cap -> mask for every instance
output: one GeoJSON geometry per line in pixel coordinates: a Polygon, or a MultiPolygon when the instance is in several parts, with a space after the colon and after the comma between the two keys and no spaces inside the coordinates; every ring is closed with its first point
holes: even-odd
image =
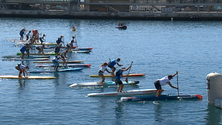
{"type": "Polygon", "coordinates": [[[125,69],[125,66],[122,66],[122,69],[125,69]]]}

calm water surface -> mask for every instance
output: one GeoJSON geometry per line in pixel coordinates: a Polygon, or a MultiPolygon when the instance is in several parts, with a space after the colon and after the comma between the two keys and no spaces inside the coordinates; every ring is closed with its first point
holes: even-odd
{"type": "MultiPolygon", "coordinates": [[[[38,29],[40,33],[45,33],[47,42],[55,42],[60,35],[65,35],[64,41],[67,43],[71,40],[71,36],[75,35],[77,39],[79,47],[93,47],[93,51],[89,54],[72,54],[70,60],[82,60],[87,64],[92,64],[91,68],[86,68],[79,72],[73,72],[49,74],[31,74],[34,75],[39,75],[56,76],[57,78],[53,80],[17,80],[12,79],[8,80],[4,79],[0,79],[0,124],[40,124],[44,125],[53,124],[83,124],[116,125],[155,124],[162,125],[185,125],[190,124],[201,125],[205,124],[210,125],[215,125],[222,124],[221,120],[222,110],[216,108],[207,103],[206,77],[209,73],[214,72],[221,73],[221,64],[222,60],[221,53],[222,47],[221,36],[222,22],[206,22],[170,21],[142,21],[124,20],[128,26],[127,30],[119,30],[115,28],[118,20],[103,20],[49,19],[0,18],[1,36],[1,47],[0,52],[2,56],[7,55],[14,55],[19,51],[20,47],[15,46],[13,42],[6,41],[9,39],[19,39],[19,32],[24,26],[27,30],[38,29]],[[85,96],[89,93],[100,92],[116,91],[117,87],[103,88],[69,88],[69,85],[76,83],[100,81],[100,78],[90,78],[89,75],[96,74],[101,64],[115,58],[122,58],[120,63],[127,67],[133,62],[131,73],[142,73],[147,74],[143,77],[133,78],[129,78],[129,80],[139,80],[140,82],[138,86],[125,87],[124,90],[154,88],[153,84],[155,80],[169,74],[173,74],[178,71],[179,90],[180,94],[199,94],[203,95],[203,101],[171,101],[149,102],[138,102],[132,103],[124,102],[119,102],[119,98],[114,97],[108,98],[91,98],[85,96]],[[76,32],[71,31],[72,26],[76,26],[76,32]]],[[[14,67],[19,62],[7,61],[0,61],[1,75],[17,75],[18,73],[14,67]]],[[[164,86],[164,94],[177,95],[177,90],[173,89],[168,86],[164,86]]],[[[26,61],[24,63],[30,66],[30,70],[38,70],[32,62],[26,61]]],[[[176,78],[171,81],[173,85],[177,85],[176,78]]],[[[108,82],[112,78],[106,78],[108,82]]]]}

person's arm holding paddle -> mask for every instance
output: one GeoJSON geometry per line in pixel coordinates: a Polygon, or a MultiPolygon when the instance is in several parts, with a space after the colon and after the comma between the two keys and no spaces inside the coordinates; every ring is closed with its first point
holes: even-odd
{"type": "Polygon", "coordinates": [[[178,71],[176,71],[176,72],[173,76],[172,74],[173,77],[177,75],[178,73],[178,71]]]}
{"type": "MultiPolygon", "coordinates": [[[[169,80],[174,79],[172,78],[178,74],[178,70],[174,75],[168,75],[168,78],[169,80]]],[[[168,83],[172,88],[178,89],[178,87],[173,86],[170,81],[166,83],[168,83]]]]}
{"type": "Polygon", "coordinates": [[[169,85],[173,88],[177,89],[179,88],[174,86],[170,83],[172,82],[168,82],[169,85]]]}

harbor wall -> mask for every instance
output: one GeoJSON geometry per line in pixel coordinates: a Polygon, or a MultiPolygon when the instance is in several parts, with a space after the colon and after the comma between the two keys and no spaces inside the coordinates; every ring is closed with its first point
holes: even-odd
{"type": "Polygon", "coordinates": [[[51,11],[31,10],[0,10],[0,17],[17,17],[24,18],[22,17],[29,18],[54,18],[83,19],[124,19],[143,20],[222,20],[222,12],[218,11],[208,12],[202,12],[204,11],[198,12],[182,12],[164,13],[158,12],[156,13],[147,11],[143,12],[117,12],[119,13],[109,12],[79,12],[59,11],[51,11]]]}

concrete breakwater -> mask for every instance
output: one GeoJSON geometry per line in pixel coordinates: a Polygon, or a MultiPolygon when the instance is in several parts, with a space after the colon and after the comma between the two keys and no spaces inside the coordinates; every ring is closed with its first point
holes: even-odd
{"type": "Polygon", "coordinates": [[[218,11],[204,12],[203,11],[199,12],[185,12],[187,11],[181,12],[168,13],[154,12],[145,11],[143,12],[139,11],[131,12],[117,12],[119,13],[109,12],[78,12],[58,11],[53,11],[25,10],[0,10],[0,16],[3,17],[15,17],[44,18],[70,18],[75,19],[73,18],[80,19],[120,19],[149,20],[222,20],[222,12],[218,11]]]}

